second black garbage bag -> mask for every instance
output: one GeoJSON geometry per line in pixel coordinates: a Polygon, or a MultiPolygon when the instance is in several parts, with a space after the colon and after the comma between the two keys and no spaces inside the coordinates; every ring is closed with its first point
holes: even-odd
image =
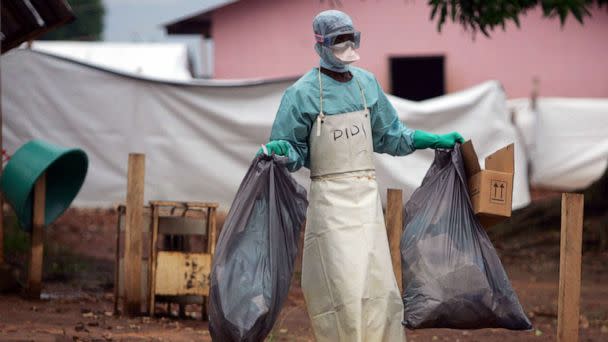
{"type": "Polygon", "coordinates": [[[297,251],[299,234],[304,221],[308,204],[306,190],[295,181],[285,166],[283,157],[260,155],[254,160],[240,186],[231,207],[220,235],[212,267],[209,310],[211,335],[214,341],[262,341],[271,330],[286,298],[288,293],[297,251]]]}
{"type": "Polygon", "coordinates": [[[424,178],[421,186],[415,191],[405,207],[405,223],[400,245],[403,281],[404,325],[410,329],[427,328],[452,328],[457,329],[502,328],[517,330],[528,330],[532,327],[521,306],[495,250],[482,226],[474,215],[467,188],[467,180],[459,144],[452,150],[437,150],[432,164],[424,178]]]}

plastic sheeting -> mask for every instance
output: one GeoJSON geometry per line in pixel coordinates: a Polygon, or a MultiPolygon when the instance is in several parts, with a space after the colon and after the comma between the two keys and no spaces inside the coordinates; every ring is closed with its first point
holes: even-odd
{"type": "Polygon", "coordinates": [[[176,43],[134,43],[112,42],[86,42],[64,41],[35,41],[32,45],[33,50],[49,53],[55,55],[70,58],[82,62],[123,72],[128,72],[145,76],[171,80],[190,80],[192,76],[189,68],[190,61],[186,44],[176,43]]]}
{"type": "MultiPolygon", "coordinates": [[[[146,153],[145,200],[159,199],[216,201],[225,206],[230,205],[240,183],[260,145],[267,141],[282,94],[295,79],[270,81],[214,81],[164,82],[130,74],[113,72],[64,59],[26,50],[18,50],[4,55],[1,60],[2,68],[5,147],[10,154],[31,138],[40,138],[59,145],[81,147],[90,157],[89,175],[74,204],[78,206],[108,206],[125,200],[128,152],[146,153]]],[[[413,102],[389,96],[401,118],[408,126],[438,133],[444,133],[456,130],[474,141],[481,163],[487,155],[505,145],[515,141],[516,155],[513,207],[521,207],[530,202],[523,147],[509,118],[505,95],[499,83],[492,81],[461,92],[422,102],[413,102]]],[[[376,154],[376,169],[381,194],[388,188],[402,188],[407,199],[420,183],[433,159],[433,152],[427,149],[402,158],[376,154]]],[[[302,170],[294,175],[301,185],[309,186],[309,172],[302,170]]]]}
{"type": "Polygon", "coordinates": [[[538,98],[536,110],[531,109],[528,99],[518,99],[509,101],[509,106],[514,113],[515,122],[529,152],[529,158],[531,174],[531,185],[536,186],[568,191],[586,188],[605,173],[608,165],[608,99],[538,98]]]}
{"type": "Polygon", "coordinates": [[[405,213],[406,220],[400,246],[403,273],[404,324],[409,328],[450,328],[465,329],[488,328],[504,328],[518,330],[531,329],[531,323],[526,317],[495,250],[482,226],[474,215],[467,188],[467,178],[459,145],[452,151],[439,150],[435,152],[435,159],[421,185],[406,204],[405,213]]]}
{"type": "Polygon", "coordinates": [[[262,341],[271,330],[288,294],[296,257],[298,253],[298,241],[305,218],[307,209],[306,190],[293,179],[285,166],[286,158],[262,155],[254,160],[240,186],[219,238],[211,275],[210,300],[210,332],[215,341],[262,341]]]}

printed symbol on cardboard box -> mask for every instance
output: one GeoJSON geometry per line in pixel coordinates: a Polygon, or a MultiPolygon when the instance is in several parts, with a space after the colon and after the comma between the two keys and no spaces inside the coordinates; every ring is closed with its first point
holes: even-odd
{"type": "Polygon", "coordinates": [[[507,186],[506,182],[498,180],[493,180],[491,181],[490,196],[490,201],[494,203],[505,203],[506,199],[507,191],[507,186]]]}

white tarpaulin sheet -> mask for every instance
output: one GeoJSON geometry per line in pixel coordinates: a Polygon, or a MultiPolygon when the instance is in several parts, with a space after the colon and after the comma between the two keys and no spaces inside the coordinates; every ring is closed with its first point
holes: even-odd
{"type": "Polygon", "coordinates": [[[188,80],[192,79],[189,67],[188,49],[186,44],[178,43],[136,43],[114,42],[86,42],[64,41],[35,41],[32,45],[33,50],[44,52],[68,58],[121,72],[128,72],[150,77],[172,80],[188,80]]]}
{"type": "MultiPolygon", "coordinates": [[[[146,153],[145,201],[155,199],[217,201],[225,208],[229,206],[245,173],[261,143],[266,142],[283,92],[293,81],[243,82],[163,82],[118,74],[27,50],[18,50],[2,56],[2,71],[4,114],[4,142],[9,154],[31,138],[40,138],[59,145],[82,148],[88,153],[90,160],[89,174],[74,204],[81,206],[106,206],[125,201],[128,152],[146,153]]],[[[457,130],[473,140],[481,159],[510,142],[516,142],[516,162],[514,206],[520,207],[530,202],[523,149],[509,120],[504,92],[497,82],[487,82],[466,91],[419,103],[389,97],[405,122],[411,127],[442,133],[457,130]]],[[[404,189],[407,197],[418,187],[433,158],[433,151],[427,149],[405,157],[377,156],[377,172],[383,198],[387,187],[404,189]]],[[[295,174],[299,182],[307,187],[309,183],[307,169],[295,174]]]]}
{"type": "Polygon", "coordinates": [[[517,99],[509,101],[509,106],[514,112],[516,125],[523,136],[529,150],[531,171],[531,182],[533,186],[543,187],[568,191],[586,188],[603,175],[608,165],[608,99],[540,98],[539,97],[535,111],[530,107],[528,99],[517,99]]]}

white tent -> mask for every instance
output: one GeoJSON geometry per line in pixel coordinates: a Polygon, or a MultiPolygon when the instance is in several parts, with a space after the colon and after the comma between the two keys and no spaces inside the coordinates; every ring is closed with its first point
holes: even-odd
{"type": "Polygon", "coordinates": [[[530,181],[533,186],[549,188],[568,191],[586,188],[603,175],[608,165],[608,99],[562,98],[538,98],[535,110],[531,108],[528,99],[516,99],[509,101],[509,106],[514,113],[516,125],[521,133],[528,148],[530,157],[531,175],[530,181]]]}
{"type": "MultiPolygon", "coordinates": [[[[294,80],[254,81],[214,81],[164,82],[131,74],[111,72],[61,58],[27,50],[18,50],[5,55],[1,58],[5,122],[4,141],[9,154],[31,138],[39,138],[64,146],[81,147],[88,153],[90,160],[89,174],[74,204],[81,206],[105,206],[125,200],[128,152],[146,153],[146,200],[159,199],[217,201],[225,208],[230,205],[242,178],[261,143],[266,142],[283,92],[294,80]]],[[[524,150],[509,119],[505,95],[498,82],[488,82],[465,91],[420,103],[389,97],[399,112],[401,119],[411,127],[438,132],[459,131],[474,142],[481,159],[510,142],[516,143],[516,166],[514,207],[521,207],[529,202],[524,150]]],[[[377,173],[383,196],[386,188],[403,188],[407,198],[420,183],[433,158],[432,150],[424,150],[405,157],[377,156],[377,173]]],[[[308,187],[307,169],[295,173],[299,182],[308,187]]]]}
{"type": "Polygon", "coordinates": [[[145,76],[169,80],[190,80],[189,60],[187,44],[178,43],[135,43],[113,42],[87,42],[65,41],[35,41],[32,45],[33,50],[47,53],[72,59],[81,62],[117,71],[133,73],[145,76]]]}

